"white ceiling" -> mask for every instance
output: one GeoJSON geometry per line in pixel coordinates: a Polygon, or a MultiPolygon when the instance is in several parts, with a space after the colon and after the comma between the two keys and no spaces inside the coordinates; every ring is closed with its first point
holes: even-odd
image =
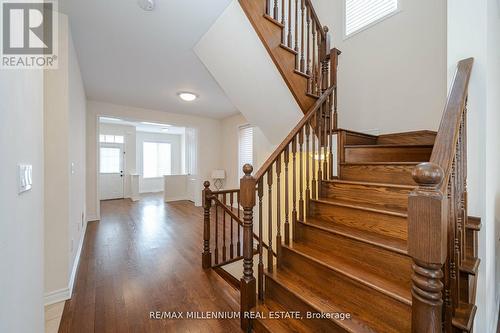
{"type": "Polygon", "coordinates": [[[78,56],[88,99],[119,104],[178,113],[201,115],[220,119],[238,112],[218,85],[191,49],[222,13],[232,0],[156,0],[156,9],[151,12],[143,11],[137,4],[137,0],[60,0],[61,11],[68,14],[74,41],[78,56]],[[176,94],[181,91],[191,91],[201,96],[194,102],[188,103],[179,99],[176,94]]]}

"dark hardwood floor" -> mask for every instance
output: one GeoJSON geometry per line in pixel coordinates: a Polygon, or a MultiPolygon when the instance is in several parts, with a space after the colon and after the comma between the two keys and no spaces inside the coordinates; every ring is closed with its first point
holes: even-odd
{"type": "Polygon", "coordinates": [[[234,332],[239,330],[239,319],[186,320],[150,319],[150,311],[239,311],[239,293],[212,270],[202,271],[201,264],[203,210],[186,201],[165,204],[160,195],[147,195],[141,201],[133,203],[127,199],[101,202],[101,221],[88,224],[72,298],[66,302],[59,333],[94,332],[98,333],[153,332],[234,332]]]}

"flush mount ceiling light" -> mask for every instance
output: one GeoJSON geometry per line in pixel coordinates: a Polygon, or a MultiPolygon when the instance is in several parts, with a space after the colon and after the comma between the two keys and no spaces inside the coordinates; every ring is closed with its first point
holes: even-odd
{"type": "Polygon", "coordinates": [[[177,94],[179,95],[178,96],[184,101],[190,102],[195,100],[199,97],[197,95],[189,92],[181,92],[177,94]]]}
{"type": "Polygon", "coordinates": [[[155,0],[138,0],[137,2],[140,8],[144,10],[145,11],[153,11],[155,7],[155,0]]]}

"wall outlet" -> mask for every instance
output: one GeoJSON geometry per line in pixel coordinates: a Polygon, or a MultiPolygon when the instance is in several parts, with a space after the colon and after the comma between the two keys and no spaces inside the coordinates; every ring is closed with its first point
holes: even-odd
{"type": "Polygon", "coordinates": [[[31,190],[32,186],[32,165],[19,164],[18,167],[18,194],[31,190]]]}

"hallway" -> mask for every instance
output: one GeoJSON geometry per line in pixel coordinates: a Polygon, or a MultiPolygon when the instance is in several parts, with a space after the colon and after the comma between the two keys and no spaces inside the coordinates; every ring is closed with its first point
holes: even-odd
{"type": "Polygon", "coordinates": [[[100,333],[113,332],[117,333],[132,332],[229,332],[239,330],[239,319],[215,320],[183,320],[168,319],[160,320],[148,319],[152,311],[238,311],[238,292],[211,270],[203,271],[201,267],[202,221],[203,210],[186,201],[164,203],[160,195],[152,194],[135,203],[128,200],[105,201],[101,203],[101,221],[88,224],[72,299],[66,302],[59,332],[64,333],[93,332],[100,333]]]}

